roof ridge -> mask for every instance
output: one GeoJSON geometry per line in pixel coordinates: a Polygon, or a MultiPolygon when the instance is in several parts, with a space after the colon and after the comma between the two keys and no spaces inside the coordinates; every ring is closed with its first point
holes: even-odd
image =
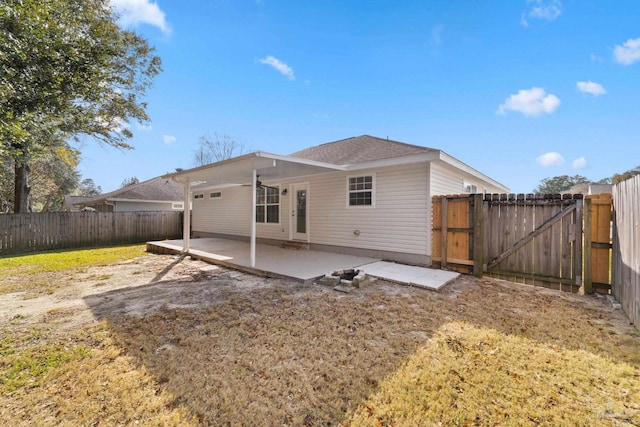
{"type": "MultiPolygon", "coordinates": [[[[365,137],[385,142],[390,142],[396,144],[413,147],[421,149],[432,149],[434,148],[413,144],[411,144],[397,140],[389,139],[389,137],[383,138],[367,134],[363,134],[361,135],[348,137],[337,140],[319,144],[314,147],[319,147],[328,145],[353,139],[365,137]]],[[[303,151],[310,148],[315,148],[313,147],[307,147],[306,149],[298,150],[295,152],[303,151]]]]}

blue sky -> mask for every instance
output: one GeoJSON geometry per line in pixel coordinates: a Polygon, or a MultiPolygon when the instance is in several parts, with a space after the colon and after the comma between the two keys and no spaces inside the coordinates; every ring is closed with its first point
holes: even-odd
{"type": "Polygon", "coordinates": [[[183,0],[111,0],[122,13],[121,26],[143,33],[162,58],[164,68],[147,97],[151,122],[144,126],[131,123],[133,151],[122,151],[98,145],[90,139],[83,140],[81,172],[106,191],[117,189],[125,178],[147,179],[181,168],[194,167],[193,155],[202,134],[228,134],[251,150],[286,154],[318,144],[364,134],[440,149],[510,187],[513,192],[530,192],[546,177],[581,174],[595,181],[640,165],[640,2],[633,0],[611,2],[582,0],[502,0],[403,1],[183,0]]]}

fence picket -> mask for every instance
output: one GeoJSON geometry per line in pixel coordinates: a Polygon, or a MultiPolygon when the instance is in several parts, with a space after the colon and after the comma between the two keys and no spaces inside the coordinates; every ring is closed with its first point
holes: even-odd
{"type": "Polygon", "coordinates": [[[46,213],[9,214],[0,215],[0,255],[16,254],[37,251],[95,246],[106,246],[115,244],[132,243],[180,237],[182,233],[181,222],[181,212],[118,212],[114,213],[92,212],[52,212],[46,213]]]}

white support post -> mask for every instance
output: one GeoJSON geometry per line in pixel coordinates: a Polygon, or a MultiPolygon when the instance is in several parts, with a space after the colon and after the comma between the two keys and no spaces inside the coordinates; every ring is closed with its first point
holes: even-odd
{"type": "Polygon", "coordinates": [[[185,255],[189,253],[190,247],[191,212],[190,205],[190,182],[188,181],[184,183],[184,190],[183,213],[183,248],[182,253],[185,255]]]}
{"type": "Polygon", "coordinates": [[[250,249],[250,256],[251,268],[255,268],[256,254],[256,191],[257,173],[254,168],[252,171],[252,205],[251,226],[250,249]]]}

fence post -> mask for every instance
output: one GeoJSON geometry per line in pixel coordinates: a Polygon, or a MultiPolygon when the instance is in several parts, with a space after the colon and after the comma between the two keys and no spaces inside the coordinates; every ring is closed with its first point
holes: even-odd
{"type": "Polygon", "coordinates": [[[473,231],[474,235],[473,239],[473,273],[475,277],[483,277],[483,264],[484,230],[483,223],[484,225],[483,210],[483,194],[474,194],[473,197],[474,206],[473,213],[473,231]]]}
{"type": "Polygon", "coordinates": [[[584,258],[583,263],[584,269],[583,274],[584,294],[593,294],[592,275],[592,224],[591,226],[592,218],[592,199],[588,196],[585,200],[584,214],[583,219],[584,226],[583,255],[584,258]]]}
{"type": "Polygon", "coordinates": [[[447,265],[447,253],[448,231],[448,200],[446,196],[442,198],[442,204],[441,211],[442,209],[441,234],[441,269],[446,269],[447,265]]]}
{"type": "Polygon", "coordinates": [[[582,285],[582,277],[584,273],[582,259],[582,248],[583,218],[584,203],[582,198],[582,194],[574,194],[573,196],[576,204],[575,221],[575,246],[574,244],[575,251],[574,256],[576,261],[574,264],[574,268],[575,284],[579,286],[582,285]]]}

